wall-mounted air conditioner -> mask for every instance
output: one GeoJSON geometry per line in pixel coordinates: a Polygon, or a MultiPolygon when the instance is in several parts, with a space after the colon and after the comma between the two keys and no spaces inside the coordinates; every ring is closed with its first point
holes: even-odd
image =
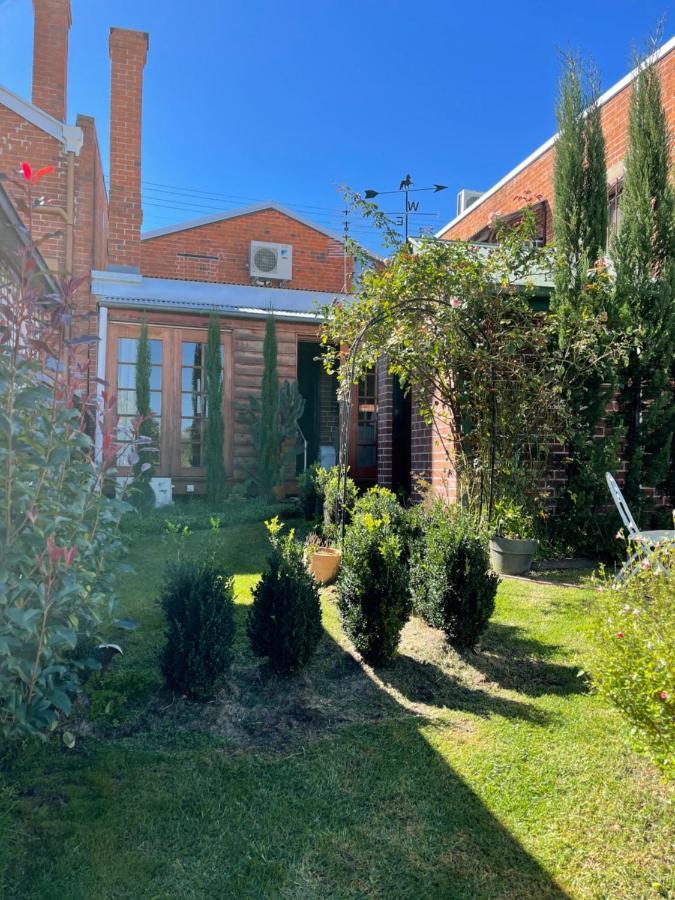
{"type": "Polygon", "coordinates": [[[461,214],[478,200],[482,196],[484,192],[464,189],[457,194],[457,215],[461,214]]]}
{"type": "Polygon", "coordinates": [[[249,265],[251,278],[288,280],[292,278],[292,245],[258,241],[250,241],[250,258],[249,265]]]}

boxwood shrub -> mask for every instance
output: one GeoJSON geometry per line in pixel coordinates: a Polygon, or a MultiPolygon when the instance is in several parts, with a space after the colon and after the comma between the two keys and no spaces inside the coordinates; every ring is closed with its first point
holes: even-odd
{"type": "Polygon", "coordinates": [[[410,586],[414,611],[431,626],[443,630],[449,642],[458,649],[473,648],[487,626],[494,609],[498,577],[490,571],[486,537],[477,527],[472,517],[458,506],[450,506],[438,499],[416,511],[417,535],[411,556],[410,586]]]}
{"type": "Polygon", "coordinates": [[[315,580],[306,569],[303,560],[303,545],[295,540],[293,531],[284,536],[280,535],[281,525],[277,517],[266,523],[272,545],[272,552],[267,569],[253,592],[253,602],[248,621],[248,632],[254,654],[267,658],[272,671],[281,674],[289,674],[305,666],[315,651],[321,635],[321,613],[319,592],[315,580]]]}
{"type": "Polygon", "coordinates": [[[341,571],[338,581],[338,601],[343,627],[365,660],[374,665],[384,665],[392,658],[397,648],[402,630],[410,615],[411,605],[408,584],[409,533],[407,515],[391,491],[375,486],[357,500],[353,508],[352,520],[346,530],[341,571]]]}
{"type": "Polygon", "coordinates": [[[182,559],[169,564],[160,599],[166,618],[166,642],[161,661],[161,667],[167,687],[197,700],[209,699],[215,691],[218,678],[229,668],[234,631],[233,606],[233,577],[222,570],[213,560],[203,559],[198,561],[182,559]]]}

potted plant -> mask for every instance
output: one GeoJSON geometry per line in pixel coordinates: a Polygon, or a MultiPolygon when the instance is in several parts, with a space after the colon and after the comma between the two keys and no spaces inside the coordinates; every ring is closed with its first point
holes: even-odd
{"type": "Polygon", "coordinates": [[[304,554],[305,564],[318,583],[327,584],[336,579],[339,570],[342,557],[342,553],[338,548],[328,545],[321,536],[313,532],[306,537],[304,554]]]}
{"type": "Polygon", "coordinates": [[[498,574],[511,575],[522,575],[529,572],[538,544],[531,536],[534,530],[534,517],[522,505],[502,500],[495,505],[496,530],[490,542],[490,556],[492,569],[498,574]]]}

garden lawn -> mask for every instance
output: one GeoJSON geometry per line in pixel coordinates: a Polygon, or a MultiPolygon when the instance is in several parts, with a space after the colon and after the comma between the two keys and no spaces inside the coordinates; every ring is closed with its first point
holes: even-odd
{"type": "Polygon", "coordinates": [[[0,864],[4,865],[7,898],[318,898],[397,897],[430,898],[660,897],[675,889],[667,869],[673,850],[671,795],[648,763],[629,749],[625,724],[578,677],[586,651],[582,625],[592,592],[513,580],[500,585],[495,618],[478,653],[460,656],[446,649],[439,635],[415,619],[406,627],[399,657],[391,668],[375,672],[359,663],[342,632],[331,590],[324,595],[324,638],[308,671],[291,680],[274,678],[249,654],[245,634],[246,605],[265,560],[266,542],[262,524],[244,524],[218,532],[135,539],[131,557],[137,573],[122,579],[123,614],[139,619],[140,628],[124,638],[125,658],[89,688],[91,724],[82,723],[75,749],[31,745],[6,765],[5,788],[0,795],[0,864]],[[209,541],[236,574],[238,636],[232,674],[214,701],[203,707],[163,693],[157,665],[163,625],[156,599],[165,562],[179,553],[196,554],[209,541]]]}

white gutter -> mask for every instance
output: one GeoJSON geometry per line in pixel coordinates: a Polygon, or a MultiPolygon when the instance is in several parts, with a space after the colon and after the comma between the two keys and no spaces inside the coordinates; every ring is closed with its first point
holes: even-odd
{"type": "MultiPolygon", "coordinates": [[[[473,204],[436,232],[435,237],[442,237],[447,230],[456,225],[477,209],[488,199],[550,149],[558,138],[558,133],[556,133],[488,190],[477,200],[473,204]]],[[[637,66],[630,72],[598,98],[598,106],[602,106],[632,83],[640,70],[641,66],[637,66]]],[[[675,36],[673,36],[653,54],[645,60],[645,64],[650,65],[667,56],[675,47],[675,36]]]]}
{"type": "Polygon", "coordinates": [[[22,118],[31,123],[63,144],[65,150],[79,156],[83,143],[83,130],[78,126],[68,125],[47,113],[33,104],[20,97],[4,87],[0,85],[0,103],[10,109],[22,118]]]}
{"type": "Polygon", "coordinates": [[[104,419],[105,407],[103,393],[105,389],[104,385],[106,369],[107,335],[108,313],[107,307],[99,306],[98,332],[97,374],[96,397],[96,420],[95,443],[95,458],[99,465],[102,460],[104,419]]]}

